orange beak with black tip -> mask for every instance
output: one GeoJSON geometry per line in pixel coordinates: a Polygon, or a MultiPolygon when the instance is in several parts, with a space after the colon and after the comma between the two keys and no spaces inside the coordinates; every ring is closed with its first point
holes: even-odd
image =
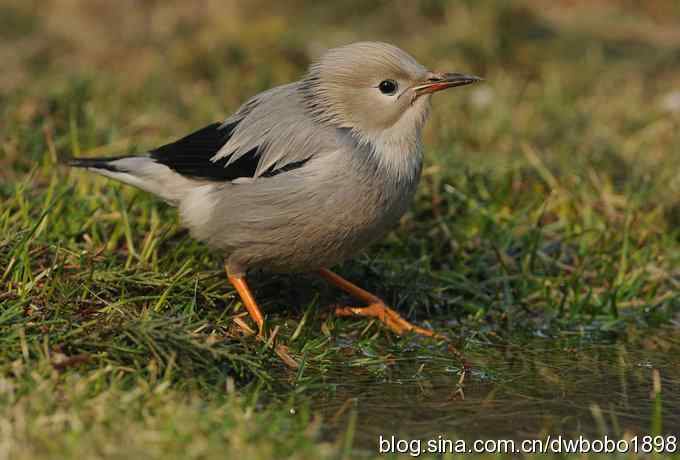
{"type": "Polygon", "coordinates": [[[426,94],[430,94],[449,88],[467,85],[484,80],[478,76],[455,73],[450,73],[430,72],[426,80],[412,88],[416,97],[426,94]]]}

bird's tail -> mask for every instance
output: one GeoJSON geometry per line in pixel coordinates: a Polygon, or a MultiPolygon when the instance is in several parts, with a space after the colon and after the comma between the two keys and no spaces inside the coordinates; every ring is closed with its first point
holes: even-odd
{"type": "Polygon", "coordinates": [[[130,157],[110,157],[106,158],[69,158],[64,160],[63,163],[71,167],[86,168],[98,171],[123,172],[118,162],[127,158],[132,158],[130,157]]]}
{"type": "Polygon", "coordinates": [[[144,163],[149,163],[153,160],[140,156],[123,156],[119,157],[93,158],[70,158],[65,160],[65,164],[72,167],[84,168],[97,173],[146,190],[142,175],[146,176],[143,171],[149,168],[150,164],[143,168],[144,163]]]}
{"type": "Polygon", "coordinates": [[[84,168],[102,175],[139,188],[157,195],[174,205],[182,196],[193,185],[191,181],[179,175],[166,166],[158,163],[148,155],[140,155],[138,156],[129,156],[98,158],[71,158],[64,160],[65,164],[72,167],[84,168]]]}

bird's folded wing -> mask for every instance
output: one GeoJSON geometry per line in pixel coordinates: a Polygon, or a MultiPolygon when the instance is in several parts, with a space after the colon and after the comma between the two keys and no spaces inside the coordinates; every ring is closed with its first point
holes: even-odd
{"type": "Polygon", "coordinates": [[[298,168],[316,154],[328,148],[334,139],[331,133],[320,127],[306,114],[297,87],[293,84],[278,87],[260,94],[248,101],[231,117],[222,123],[214,123],[179,140],[152,150],[149,157],[182,175],[197,179],[217,181],[231,181],[243,178],[269,177],[298,168]]]}
{"type": "Polygon", "coordinates": [[[158,163],[165,165],[181,175],[197,179],[220,181],[229,181],[243,177],[253,177],[257,166],[258,159],[252,154],[243,156],[237,161],[226,167],[227,159],[215,162],[211,161],[216,152],[227,142],[233,130],[231,126],[223,126],[219,123],[213,123],[183,138],[150,151],[150,157],[158,163]]]}

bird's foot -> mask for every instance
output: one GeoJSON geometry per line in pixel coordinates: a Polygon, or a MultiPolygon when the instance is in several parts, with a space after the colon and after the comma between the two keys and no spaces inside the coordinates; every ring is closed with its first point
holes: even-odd
{"type": "MultiPolygon", "coordinates": [[[[225,271],[227,272],[228,278],[237,291],[242,301],[250,316],[256,324],[258,329],[257,336],[258,340],[265,343],[268,348],[272,348],[285,365],[293,369],[297,369],[299,365],[295,359],[290,354],[286,346],[276,342],[277,328],[267,337],[264,328],[264,318],[252,294],[249,289],[244,276],[235,276],[229,275],[229,270],[225,264],[225,271]]],[[[255,331],[247,325],[244,320],[239,317],[235,317],[234,322],[244,335],[254,335],[255,331]]]]}
{"type": "Polygon", "coordinates": [[[278,327],[267,337],[261,328],[259,333],[257,333],[240,317],[233,317],[233,321],[240,333],[247,336],[256,336],[257,340],[261,341],[269,348],[273,349],[273,350],[285,365],[292,369],[296,369],[299,368],[299,364],[291,355],[287,346],[276,341],[276,337],[278,332],[278,327]]]}
{"type": "Polygon", "coordinates": [[[437,333],[429,329],[424,328],[411,324],[395,311],[381,302],[376,302],[364,307],[337,306],[335,309],[336,316],[364,316],[376,318],[398,335],[402,335],[410,332],[429,337],[440,339],[446,339],[443,335],[437,333]]]}

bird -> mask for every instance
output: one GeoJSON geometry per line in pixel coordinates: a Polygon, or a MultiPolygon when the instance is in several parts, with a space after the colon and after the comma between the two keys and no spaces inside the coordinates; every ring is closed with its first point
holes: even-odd
{"type": "Polygon", "coordinates": [[[209,125],[175,141],[140,154],[101,158],[68,158],[67,165],[83,168],[152,193],[179,209],[180,220],[192,236],[224,255],[224,270],[262,338],[266,322],[245,277],[253,269],[286,273],[315,272],[322,278],[364,304],[357,306],[337,306],[336,315],[374,317],[397,334],[411,333],[437,337],[435,331],[410,323],[381,299],[330,270],[379,239],[397,224],[412,200],[421,175],[423,160],[422,129],[430,113],[432,95],[443,90],[479,82],[481,77],[460,73],[430,71],[404,50],[385,42],[363,41],[329,49],[313,62],[299,80],[253,95],[227,119],[209,125]]]}

